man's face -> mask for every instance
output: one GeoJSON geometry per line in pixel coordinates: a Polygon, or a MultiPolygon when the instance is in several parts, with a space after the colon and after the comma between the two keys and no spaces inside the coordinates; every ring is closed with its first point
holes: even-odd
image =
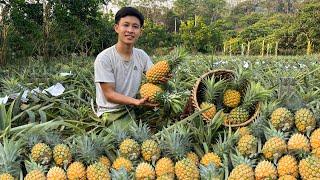
{"type": "Polygon", "coordinates": [[[141,27],[139,19],[134,16],[127,16],[122,18],[121,18],[119,22],[114,26],[115,30],[118,34],[118,41],[120,41],[126,44],[128,44],[130,45],[135,43],[139,37],[141,33],[141,27]]]}

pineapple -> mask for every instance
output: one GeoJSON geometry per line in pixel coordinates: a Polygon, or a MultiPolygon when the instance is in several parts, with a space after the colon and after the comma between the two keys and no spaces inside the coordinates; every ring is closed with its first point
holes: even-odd
{"type": "Polygon", "coordinates": [[[197,167],[199,164],[199,158],[197,154],[191,151],[187,153],[186,156],[188,158],[193,161],[196,165],[197,167]]]}
{"type": "Polygon", "coordinates": [[[245,126],[238,129],[239,134],[239,138],[240,138],[246,135],[250,135],[251,133],[251,129],[249,127],[245,126]]]}
{"type": "Polygon", "coordinates": [[[266,129],[266,136],[267,140],[263,146],[262,151],[263,154],[266,159],[271,160],[276,160],[281,157],[281,156],[287,152],[287,145],[284,139],[285,136],[283,132],[275,130],[275,129],[271,127],[271,129],[266,129]]]}
{"type": "Polygon", "coordinates": [[[205,165],[203,166],[207,166],[212,163],[214,165],[217,167],[223,166],[222,165],[222,163],[220,157],[216,154],[212,152],[208,152],[210,153],[206,153],[201,159],[200,164],[205,165]]]}
{"type": "Polygon", "coordinates": [[[309,131],[309,132],[315,128],[316,124],[316,120],[314,114],[309,109],[305,108],[301,108],[295,112],[295,124],[297,128],[300,132],[304,133],[309,131]]]}
{"type": "Polygon", "coordinates": [[[45,175],[41,170],[37,169],[30,171],[26,176],[24,179],[27,180],[46,180],[46,176],[45,175]]]}
{"type": "Polygon", "coordinates": [[[140,94],[142,98],[148,98],[148,101],[152,103],[156,103],[157,102],[156,98],[158,94],[162,93],[163,91],[160,87],[154,84],[150,83],[145,83],[147,84],[143,84],[140,89],[140,94]]]}
{"type": "Polygon", "coordinates": [[[310,150],[310,144],[308,138],[302,134],[298,133],[297,133],[293,135],[292,135],[289,140],[288,143],[288,149],[289,151],[298,152],[296,151],[305,152],[309,152],[310,150]]]}
{"type": "Polygon", "coordinates": [[[255,169],[255,174],[256,180],[265,180],[263,179],[276,180],[277,178],[277,171],[275,167],[271,162],[265,160],[258,163],[255,169]]]}
{"type": "Polygon", "coordinates": [[[209,77],[204,80],[205,90],[204,102],[201,103],[200,106],[201,109],[208,109],[202,113],[202,114],[209,123],[213,117],[214,117],[217,111],[216,105],[214,103],[216,102],[216,98],[222,93],[224,88],[225,88],[226,82],[225,80],[220,80],[216,82],[215,77],[216,76],[212,76],[212,77],[209,78],[209,77]]]}
{"type": "Polygon", "coordinates": [[[300,175],[303,180],[316,179],[320,179],[320,158],[314,156],[310,156],[306,158],[301,160],[299,163],[299,171],[300,175]]]}
{"type": "Polygon", "coordinates": [[[224,92],[223,97],[223,101],[224,105],[231,108],[235,108],[236,107],[240,104],[241,96],[240,92],[236,90],[232,89],[228,89],[224,92]]]}
{"type": "Polygon", "coordinates": [[[133,166],[131,161],[123,157],[119,157],[113,162],[112,167],[113,168],[117,170],[120,170],[121,167],[125,168],[126,171],[129,172],[133,169],[133,166]]]}
{"type": "Polygon", "coordinates": [[[99,159],[99,163],[100,162],[105,165],[108,169],[110,168],[111,164],[110,160],[105,156],[102,155],[99,159]]]}
{"type": "Polygon", "coordinates": [[[249,156],[256,153],[257,151],[257,138],[252,135],[246,135],[242,137],[241,137],[238,142],[237,148],[241,155],[248,156],[249,156]]]}
{"type": "Polygon", "coordinates": [[[249,119],[250,115],[250,112],[254,110],[256,104],[264,100],[270,95],[270,91],[265,89],[258,83],[251,82],[247,88],[246,92],[243,98],[243,101],[241,105],[231,110],[228,116],[227,121],[225,124],[240,124],[245,122],[249,119]]]}
{"type": "Polygon", "coordinates": [[[121,156],[125,157],[131,160],[133,160],[137,159],[140,155],[140,147],[138,143],[134,140],[129,138],[127,138],[120,144],[119,149],[121,156]]]}
{"type": "Polygon", "coordinates": [[[157,142],[153,140],[149,139],[144,141],[141,146],[141,153],[145,161],[156,161],[160,156],[160,149],[157,142]]]}
{"type": "Polygon", "coordinates": [[[320,158],[320,148],[316,148],[312,150],[312,155],[314,155],[316,157],[320,158]]]}
{"type": "Polygon", "coordinates": [[[111,180],[111,177],[108,170],[106,166],[99,162],[98,162],[96,163],[95,163],[89,166],[86,171],[87,175],[87,179],[90,180],[98,180],[102,179],[107,180],[111,180]]]}
{"type": "Polygon", "coordinates": [[[160,159],[159,159],[156,164],[155,169],[155,170],[157,177],[164,177],[165,175],[169,175],[174,177],[174,165],[173,161],[170,158],[164,157],[160,159]]]}
{"type": "Polygon", "coordinates": [[[186,51],[182,48],[175,48],[169,55],[169,56],[168,60],[162,60],[153,65],[146,73],[146,77],[148,82],[153,83],[160,83],[163,78],[167,77],[173,69],[176,66],[184,59],[186,55],[186,51]]]}
{"type": "Polygon", "coordinates": [[[294,123],[294,118],[292,114],[287,108],[282,107],[274,110],[271,115],[271,123],[275,129],[276,128],[277,130],[281,130],[285,131],[290,130],[294,123]]]}
{"type": "Polygon", "coordinates": [[[280,177],[281,176],[290,175],[294,177],[298,177],[298,164],[294,156],[290,155],[286,155],[282,157],[281,157],[278,162],[277,166],[277,170],[280,177]]]}
{"type": "Polygon", "coordinates": [[[177,177],[178,180],[195,180],[199,179],[199,171],[196,165],[190,159],[186,158],[183,159],[179,161],[175,164],[175,173],[177,177]]]}
{"type": "Polygon", "coordinates": [[[72,155],[70,149],[67,145],[63,144],[59,144],[55,146],[53,150],[53,158],[56,164],[56,165],[61,166],[65,166],[71,163],[72,159],[72,155]]]}
{"type": "Polygon", "coordinates": [[[67,180],[67,177],[65,172],[62,168],[58,167],[54,167],[50,168],[50,169],[47,174],[47,180],[67,180]]]}
{"type": "Polygon", "coordinates": [[[0,175],[0,180],[14,180],[14,178],[11,174],[7,173],[3,173],[1,174],[0,175]]]}
{"type": "Polygon", "coordinates": [[[67,170],[67,176],[69,180],[85,180],[86,178],[86,169],[84,165],[82,164],[84,163],[78,162],[72,162],[74,163],[70,164],[67,170]]]}
{"type": "Polygon", "coordinates": [[[310,138],[311,145],[312,149],[320,148],[320,128],[317,128],[319,129],[314,130],[311,135],[310,138]]]}
{"type": "Polygon", "coordinates": [[[143,180],[147,179],[150,180],[154,180],[155,178],[155,173],[154,169],[150,164],[142,162],[143,163],[138,164],[137,168],[136,169],[135,174],[136,180],[143,180]]]}
{"type": "Polygon", "coordinates": [[[31,150],[31,155],[32,159],[36,162],[44,165],[49,164],[52,159],[52,152],[51,148],[47,145],[43,143],[38,143],[34,145],[31,150]]]}
{"type": "Polygon", "coordinates": [[[228,178],[228,180],[235,180],[242,179],[249,180],[253,180],[255,179],[254,175],[254,171],[252,167],[253,166],[253,162],[246,158],[240,155],[239,155],[239,151],[238,154],[238,155],[232,154],[231,157],[232,164],[234,168],[233,169],[230,174],[228,178]]]}
{"type": "Polygon", "coordinates": [[[175,175],[173,174],[167,174],[157,177],[157,179],[155,180],[175,180],[175,175]]]}
{"type": "Polygon", "coordinates": [[[283,175],[285,176],[280,176],[278,180],[297,180],[294,176],[288,175],[283,175]]]}

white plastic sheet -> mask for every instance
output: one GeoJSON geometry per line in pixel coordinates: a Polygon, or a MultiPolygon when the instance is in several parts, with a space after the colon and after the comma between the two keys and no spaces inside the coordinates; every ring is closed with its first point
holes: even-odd
{"type": "Polygon", "coordinates": [[[58,83],[48,88],[43,90],[42,93],[46,94],[47,91],[49,93],[53,96],[58,96],[62,94],[64,94],[62,93],[66,90],[65,89],[61,83],[58,83]]]}

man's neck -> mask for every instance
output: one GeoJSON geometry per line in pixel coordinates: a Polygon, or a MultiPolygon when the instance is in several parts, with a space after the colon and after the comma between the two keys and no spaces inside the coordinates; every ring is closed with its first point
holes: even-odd
{"type": "Polygon", "coordinates": [[[129,45],[119,42],[115,45],[115,46],[117,50],[117,52],[127,60],[129,60],[132,54],[133,46],[134,45],[129,45]]]}

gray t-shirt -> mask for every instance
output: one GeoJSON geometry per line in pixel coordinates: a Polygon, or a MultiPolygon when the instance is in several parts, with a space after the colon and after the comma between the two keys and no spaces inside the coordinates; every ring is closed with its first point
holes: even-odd
{"type": "Polygon", "coordinates": [[[96,58],[94,65],[94,71],[96,91],[96,102],[98,107],[97,110],[97,116],[101,116],[105,112],[110,112],[115,111],[120,109],[122,105],[112,103],[107,101],[101,88],[100,82],[104,82],[115,83],[115,91],[124,95],[131,97],[135,97],[139,89],[143,73],[147,71],[153,64],[149,56],[142,50],[137,48],[133,48],[133,52],[130,60],[126,60],[116,51],[115,45],[102,51],[96,58]]]}

